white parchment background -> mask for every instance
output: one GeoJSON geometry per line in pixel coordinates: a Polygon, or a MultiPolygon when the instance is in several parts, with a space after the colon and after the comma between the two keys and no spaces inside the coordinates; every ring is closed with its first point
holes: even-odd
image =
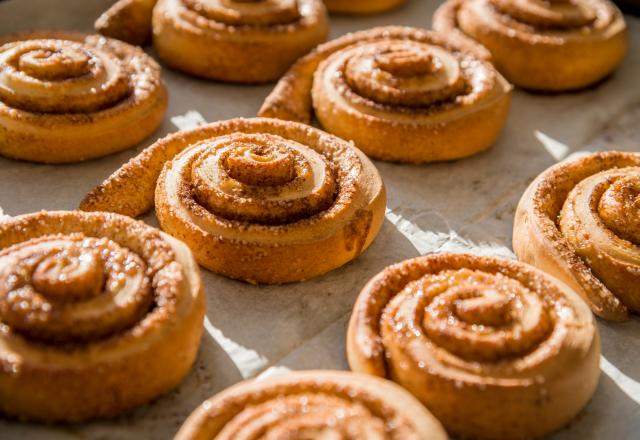
{"type": "MultiPolygon", "coordinates": [[[[173,436],[186,416],[204,399],[243,378],[254,376],[276,365],[293,369],[324,368],[347,369],[343,341],[350,311],[359,290],[369,278],[389,264],[418,255],[438,251],[464,251],[512,258],[510,234],[515,206],[524,188],[540,171],[570,155],[602,149],[640,150],[640,20],[627,17],[632,37],[631,48],[623,65],[613,77],[593,90],[557,96],[533,95],[516,89],[508,122],[499,143],[490,151],[463,161],[425,166],[406,166],[376,162],[387,186],[389,201],[386,221],[375,243],[357,261],[316,280],[279,287],[254,287],[203,271],[208,302],[206,330],[196,365],[179,389],[124,417],[76,426],[49,426],[29,425],[0,419],[0,439],[34,439],[167,439],[173,436]]],[[[132,150],[79,165],[63,166],[32,165],[0,158],[0,204],[7,214],[14,215],[45,209],[74,209],[85,193],[156,138],[177,129],[170,119],[196,109],[208,122],[239,116],[253,117],[272,86],[233,86],[200,81],[165,69],[163,74],[170,90],[170,105],[165,123],[147,142],[132,150]]],[[[570,427],[555,435],[552,439],[640,439],[640,322],[637,318],[622,324],[599,323],[603,342],[602,375],[596,395],[590,405],[570,427]]],[[[57,28],[90,31],[93,19],[109,4],[109,0],[11,0],[0,2],[0,34],[31,29],[57,28]]],[[[332,18],[332,36],[388,23],[428,27],[437,1],[410,0],[407,6],[393,13],[367,18],[332,18]]],[[[144,219],[156,224],[151,214],[144,219]]]]}

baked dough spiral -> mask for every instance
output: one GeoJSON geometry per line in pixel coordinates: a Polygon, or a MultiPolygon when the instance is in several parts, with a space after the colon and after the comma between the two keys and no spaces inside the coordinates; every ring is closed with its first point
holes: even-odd
{"type": "Polygon", "coordinates": [[[368,155],[377,159],[405,162],[422,162],[460,158],[476,153],[491,146],[499,135],[508,113],[512,88],[491,65],[481,59],[484,54],[474,43],[469,44],[428,31],[403,27],[383,27],[347,35],[320,46],[308,55],[300,59],[280,81],[262,106],[259,115],[309,123],[311,118],[311,106],[324,129],[345,139],[352,140],[368,155]]]}
{"type": "Polygon", "coordinates": [[[142,45],[151,39],[151,22],[152,12],[157,0],[118,0],[96,20],[94,27],[97,32],[108,37],[118,39],[134,45],[142,45]]]}
{"type": "Polygon", "coordinates": [[[155,196],[156,214],[163,229],[188,244],[201,264],[212,271],[234,278],[256,283],[281,283],[308,279],[338,267],[358,256],[375,238],[383,221],[386,198],[383,183],[373,164],[359,151],[343,140],[302,124],[271,119],[257,118],[223,121],[166,137],[126,164],[87,196],[80,206],[84,210],[105,210],[136,216],[150,209],[155,196]]]}
{"type": "Polygon", "coordinates": [[[623,58],[628,46],[628,34],[624,17],[615,5],[608,0],[448,0],[434,13],[433,26],[435,30],[448,33],[457,33],[477,40],[491,52],[493,62],[509,81],[527,89],[553,92],[580,89],[596,83],[614,71],[623,58]]]}
{"type": "Polygon", "coordinates": [[[447,436],[440,424],[416,399],[404,390],[391,382],[368,376],[345,372],[319,370],[292,373],[279,377],[246,381],[225,390],[200,405],[186,421],[176,436],[176,440],[234,440],[255,438],[300,440],[308,439],[411,440],[446,440],[447,436]]]}
{"type": "Polygon", "coordinates": [[[462,254],[437,254],[412,259],[386,268],[366,285],[356,302],[349,326],[347,341],[348,360],[353,371],[392,379],[413,393],[443,424],[449,433],[464,438],[487,439],[516,439],[541,437],[565,426],[589,401],[595,390],[599,375],[600,342],[593,316],[579,296],[562,284],[532,267],[517,262],[462,254]]]}
{"type": "Polygon", "coordinates": [[[201,337],[204,312],[204,298],[198,268],[188,248],[168,235],[127,217],[107,213],[43,212],[0,220],[0,412],[13,417],[46,422],[75,422],[97,417],[112,416],[141,405],[174,388],[187,373],[195,359],[201,337]]]}
{"type": "Polygon", "coordinates": [[[153,43],[160,59],[170,67],[199,77],[230,82],[249,83],[259,83],[277,80],[294,61],[327,38],[329,28],[327,13],[321,0],[160,0],[153,11],[153,43]]]}
{"type": "Polygon", "coordinates": [[[98,36],[57,32],[40,32],[10,36],[0,40],[0,154],[12,158],[47,163],[62,163],[75,162],[99,157],[134,146],[152,133],[161,124],[167,105],[167,94],[160,77],[160,68],[149,56],[139,49],[122,42],[98,36]]]}
{"type": "Polygon", "coordinates": [[[607,152],[593,154],[553,166],[538,176],[522,196],[516,212],[513,235],[513,246],[518,258],[549,273],[567,284],[587,301],[595,314],[607,320],[625,320],[628,316],[628,310],[640,313],[640,153],[607,152]]]}
{"type": "Polygon", "coordinates": [[[405,0],[324,0],[324,3],[329,11],[333,13],[356,14],[371,14],[383,12],[397,7],[405,3],[405,0]]]}

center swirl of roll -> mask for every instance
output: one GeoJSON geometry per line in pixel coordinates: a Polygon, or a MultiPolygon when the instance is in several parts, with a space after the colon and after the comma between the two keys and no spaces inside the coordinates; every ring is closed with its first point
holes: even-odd
{"type": "Polygon", "coordinates": [[[297,0],[183,0],[184,4],[190,9],[203,16],[208,19],[230,25],[248,25],[265,26],[292,23],[301,17],[297,0]]]}
{"type": "Polygon", "coordinates": [[[80,113],[96,111],[106,108],[130,95],[130,83],[127,68],[114,54],[86,44],[64,40],[30,40],[6,44],[0,48],[0,100],[12,107],[27,111],[53,113],[80,113]]]}
{"type": "Polygon", "coordinates": [[[330,207],[334,201],[337,185],[332,167],[322,155],[300,143],[271,134],[236,134],[204,142],[206,146],[194,159],[191,166],[191,178],[195,199],[208,210],[224,218],[268,225],[284,224],[312,216],[330,207]]]}
{"type": "Polygon", "coordinates": [[[598,212],[605,225],[618,236],[627,240],[637,246],[640,246],[640,173],[637,174],[621,177],[609,185],[602,195],[598,205],[598,212]]]}
{"type": "Polygon", "coordinates": [[[499,292],[490,288],[488,289],[483,289],[477,286],[469,286],[459,287],[457,292],[452,292],[452,296],[459,298],[454,301],[454,307],[450,311],[463,321],[469,324],[486,325],[497,327],[506,325],[512,320],[512,314],[513,300],[508,296],[503,295],[499,292]]]}
{"type": "Polygon", "coordinates": [[[70,47],[65,50],[45,49],[38,49],[25,53],[19,57],[18,64],[19,69],[23,71],[30,76],[41,79],[65,79],[78,77],[90,73],[91,68],[90,63],[91,58],[88,54],[76,47],[70,47]]]}
{"type": "Polygon", "coordinates": [[[226,169],[230,177],[248,185],[266,185],[273,186],[286,184],[295,178],[296,172],[294,155],[281,145],[244,145],[240,144],[234,148],[232,152],[226,156],[226,169]]]}
{"type": "Polygon", "coordinates": [[[529,25],[540,28],[561,29],[577,28],[592,24],[597,18],[597,10],[594,6],[594,2],[590,0],[490,0],[490,3],[499,11],[510,16],[516,20],[529,25]]]}
{"type": "Polygon", "coordinates": [[[45,255],[35,268],[32,278],[34,288],[47,297],[62,301],[69,300],[91,298],[97,296],[102,289],[104,281],[103,265],[98,250],[87,247],[67,246],[61,249],[57,249],[45,255]]]}
{"type": "Polygon", "coordinates": [[[379,104],[396,106],[423,107],[445,101],[449,101],[465,91],[466,83],[457,58],[451,53],[440,47],[423,43],[406,41],[408,42],[380,44],[366,48],[356,53],[346,61],[345,78],[349,86],[358,94],[379,104]]]}
{"type": "Polygon", "coordinates": [[[469,361],[495,361],[524,355],[535,349],[552,331],[552,322],[548,310],[539,296],[517,281],[498,274],[493,274],[465,269],[459,269],[426,276],[407,287],[411,296],[419,296],[424,303],[424,314],[422,318],[422,326],[426,334],[435,344],[460,357],[469,361]]]}
{"type": "Polygon", "coordinates": [[[0,321],[26,337],[42,340],[62,342],[79,342],[104,337],[133,325],[147,312],[153,301],[151,284],[146,273],[147,266],[141,257],[111,240],[87,237],[79,233],[65,236],[59,235],[42,237],[16,245],[0,258],[0,321]]]}

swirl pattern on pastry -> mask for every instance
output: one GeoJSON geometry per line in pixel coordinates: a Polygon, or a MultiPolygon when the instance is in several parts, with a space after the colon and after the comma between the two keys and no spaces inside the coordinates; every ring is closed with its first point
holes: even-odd
{"type": "Polygon", "coordinates": [[[351,318],[347,340],[348,360],[353,371],[390,378],[410,391],[430,409],[450,433],[465,438],[500,439],[536,438],[549,434],[567,424],[590,400],[598,383],[600,344],[594,319],[585,303],[565,286],[532,267],[517,262],[462,254],[438,254],[412,259],[389,267],[372,279],[359,295],[351,318]]]}
{"type": "Polygon", "coordinates": [[[43,212],[2,220],[0,228],[0,412],[18,418],[50,422],[75,421],[115,415],[145,403],[177,386],[189,370],[195,358],[201,336],[204,311],[204,297],[196,263],[185,245],[153,228],[115,213],[43,212]]]}
{"type": "Polygon", "coordinates": [[[145,138],[159,126],[165,113],[167,102],[166,90],[160,78],[160,67],[141,50],[122,42],[101,37],[70,33],[42,32],[12,36],[0,40],[0,127],[0,154],[14,158],[38,162],[53,163],[76,162],[102,156],[131,147],[145,138]]]}
{"type": "Polygon", "coordinates": [[[229,82],[254,83],[273,81],[279,78],[295,60],[326,39],[328,34],[328,19],[326,10],[321,0],[160,0],[154,9],[153,18],[153,44],[161,60],[171,67],[196,76],[229,82]]]}
{"type": "Polygon", "coordinates": [[[514,225],[513,246],[518,258],[549,273],[567,284],[587,301],[594,313],[607,320],[625,320],[629,310],[640,313],[640,223],[640,153],[607,152],[595,154],[555,165],[538,176],[523,195],[519,204],[514,225]]]}
{"type": "Polygon", "coordinates": [[[499,135],[509,108],[511,87],[490,64],[482,60],[484,53],[478,46],[464,43],[427,31],[412,28],[383,27],[348,35],[320,46],[295,64],[267,98],[259,115],[310,123],[311,106],[324,129],[345,139],[352,140],[369,156],[380,159],[407,162],[420,162],[452,159],[471,155],[491,146],[499,135]]]}
{"type": "Polygon", "coordinates": [[[246,381],[225,390],[200,405],[186,421],[176,436],[176,440],[201,440],[214,438],[220,440],[257,438],[301,440],[307,439],[414,440],[446,440],[447,436],[440,424],[416,399],[404,390],[391,382],[363,375],[344,372],[321,370],[290,373],[285,376],[246,381]]]}
{"type": "Polygon", "coordinates": [[[405,3],[405,0],[325,0],[323,1],[330,13],[355,14],[370,14],[379,13],[393,9],[405,3]]]}
{"type": "Polygon", "coordinates": [[[454,33],[476,40],[485,46],[492,54],[492,61],[508,80],[519,86],[533,90],[550,91],[563,91],[583,88],[599,81],[611,73],[621,62],[627,49],[628,41],[627,28],[622,14],[612,2],[604,0],[448,0],[434,13],[433,28],[439,32],[454,33]]]}
{"type": "Polygon", "coordinates": [[[163,229],[187,243],[203,266],[217,273],[251,282],[264,283],[280,283],[307,279],[338,267],[358,256],[375,238],[383,221],[386,198],[383,183],[373,164],[359,151],[343,140],[302,124],[271,119],[257,118],[224,121],[166,137],[124,166],[85,198],[81,205],[83,210],[106,210],[136,216],[150,209],[155,196],[156,213],[163,229]]]}

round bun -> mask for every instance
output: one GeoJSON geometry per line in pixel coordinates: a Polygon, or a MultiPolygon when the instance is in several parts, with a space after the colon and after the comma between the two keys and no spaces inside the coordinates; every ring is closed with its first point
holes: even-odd
{"type": "Polygon", "coordinates": [[[626,320],[629,310],[640,313],[640,205],[640,153],[614,152],[592,154],[552,166],[537,177],[522,196],[516,212],[513,235],[513,247],[518,258],[547,272],[567,284],[587,301],[594,313],[607,320],[626,320]]]}
{"type": "Polygon", "coordinates": [[[153,11],[153,41],[155,50],[162,61],[169,66],[189,74],[209,79],[231,82],[248,83],[259,83],[277,80],[294,61],[317,45],[326,40],[329,30],[327,13],[322,0],[160,0],[153,11]]]}
{"type": "Polygon", "coordinates": [[[580,89],[598,82],[615,70],[622,60],[628,45],[628,33],[624,17],[615,5],[608,0],[564,0],[542,1],[514,0],[447,0],[434,14],[433,26],[435,30],[449,34],[459,34],[478,41],[491,52],[493,62],[509,81],[521,87],[534,90],[555,92],[580,89]]]}
{"type": "Polygon", "coordinates": [[[49,422],[76,422],[98,417],[113,416],[146,403],[178,385],[193,364],[200,342],[204,312],[204,297],[198,268],[188,248],[182,243],[155,229],[127,217],[107,213],[43,212],[0,220],[0,389],[0,413],[21,419],[49,422]]]}
{"type": "Polygon", "coordinates": [[[246,381],[225,390],[200,405],[186,421],[176,436],[176,440],[206,440],[210,439],[227,440],[242,438],[332,439],[337,438],[425,440],[446,440],[447,436],[439,422],[409,393],[391,382],[368,376],[345,372],[319,370],[292,373],[277,377],[246,381]]]}
{"type": "Polygon", "coordinates": [[[443,424],[449,433],[460,438],[489,439],[509,439],[538,438],[549,434],[568,424],[588,402],[594,393],[599,377],[600,342],[593,316],[581,298],[558,281],[523,263],[465,254],[437,254],[412,259],[386,268],[365,286],[356,302],[349,326],[347,341],[348,360],[353,371],[392,379],[414,394],[443,424]]]}
{"type": "Polygon", "coordinates": [[[167,93],[161,80],[159,66],[140,49],[119,41],[96,35],[56,32],[39,32],[11,36],[0,39],[0,142],[0,154],[12,158],[45,163],[61,163],[76,162],[99,157],[134,146],[147,137],[161,124],[167,105],[167,93]]]}
{"type": "Polygon", "coordinates": [[[295,64],[267,98],[259,115],[309,123],[311,118],[311,107],[324,130],[351,141],[370,157],[383,160],[416,163],[461,158],[480,152],[494,144],[505,122],[510,104],[511,87],[489,63],[483,60],[485,52],[477,46],[428,31],[402,27],[384,27],[347,35],[320,46],[295,64]]]}
{"type": "Polygon", "coordinates": [[[223,121],[171,135],[159,141],[123,167],[87,196],[81,205],[84,210],[106,210],[136,216],[149,209],[155,197],[156,214],[163,229],[189,245],[200,264],[217,273],[254,283],[281,283],[304,280],[337,268],[360,255],[375,238],[383,222],[386,199],[384,185],[375,167],[361,152],[343,140],[302,124],[272,119],[257,118],[223,121]]]}

